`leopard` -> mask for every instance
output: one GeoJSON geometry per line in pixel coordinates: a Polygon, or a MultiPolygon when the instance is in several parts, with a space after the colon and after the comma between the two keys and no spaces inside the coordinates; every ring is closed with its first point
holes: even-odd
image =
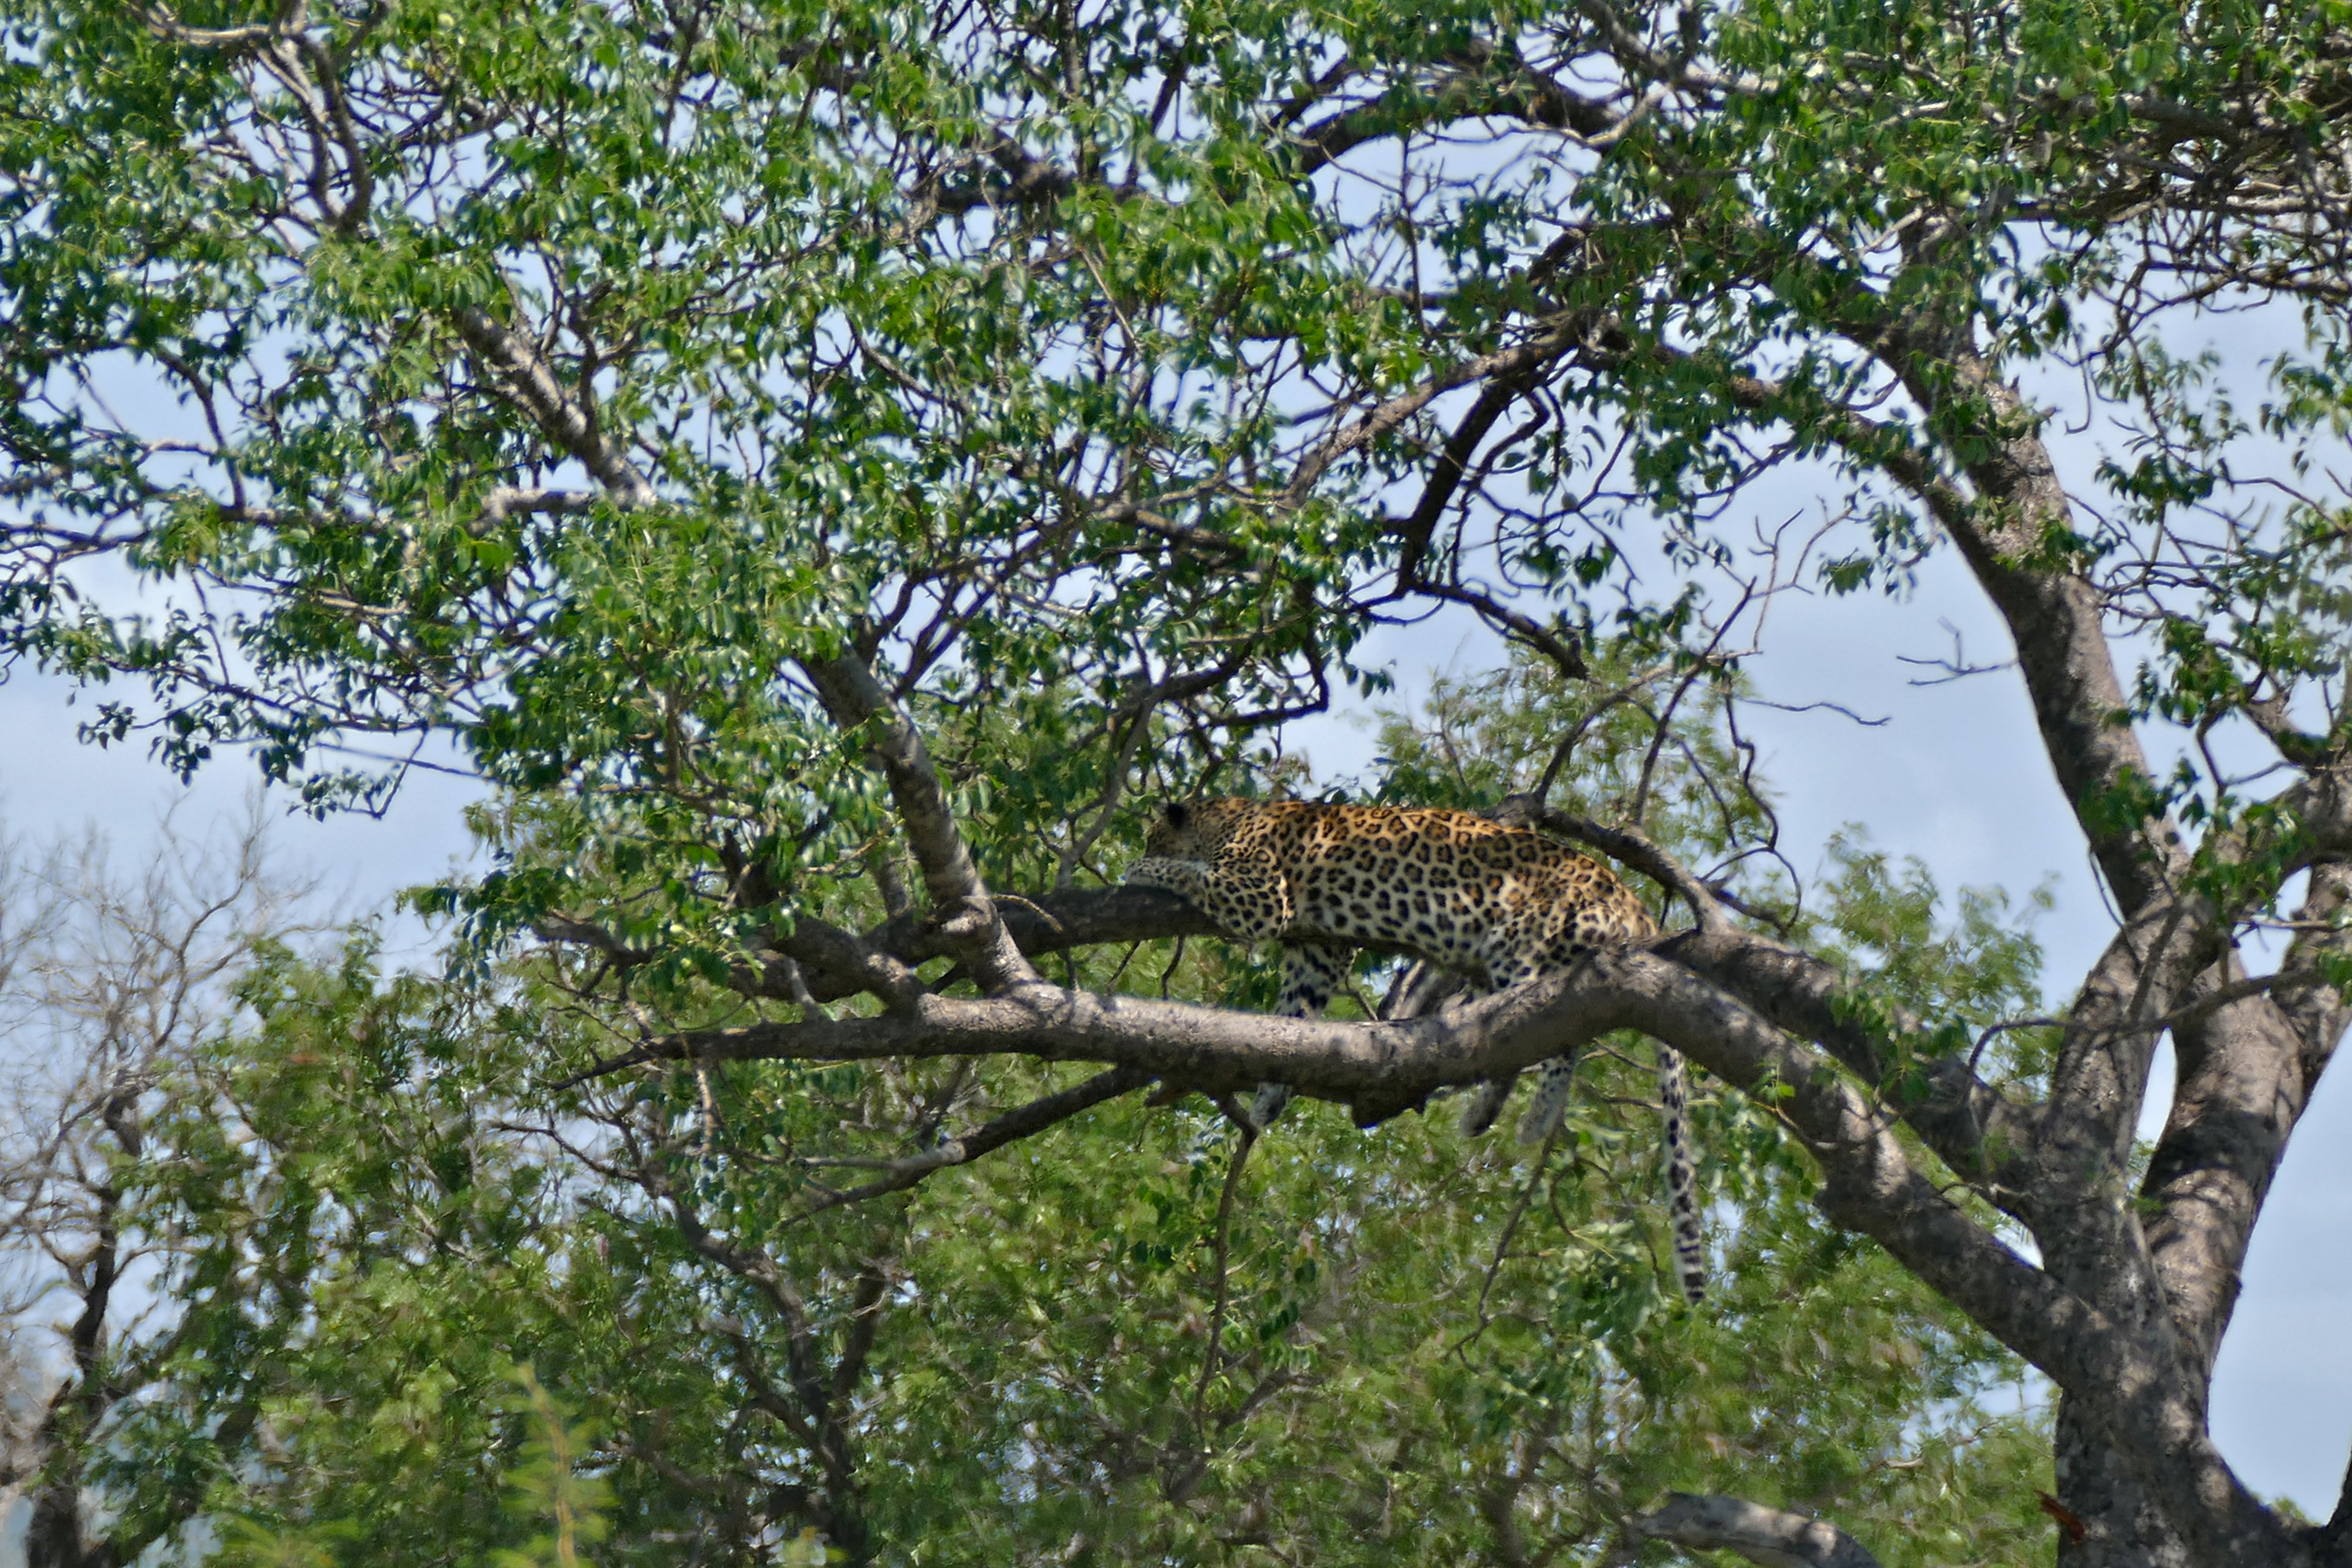
{"type": "MultiPolygon", "coordinates": [[[[1316,1018],[1349,981],[1356,951],[1365,947],[1422,962],[1455,975],[1473,992],[1493,993],[1566,968],[1594,948],[1651,942],[1659,931],[1639,896],[1609,868],[1547,837],[1460,810],[1236,798],[1165,804],[1124,881],[1179,894],[1229,939],[1282,944],[1277,1015],[1316,1018]]],[[[1694,1305],[1704,1300],[1708,1275],[1689,1130],[1687,1073],[1681,1053],[1657,1041],[1655,1058],[1674,1251],[1683,1293],[1694,1305]]],[[[1574,1047],[1540,1064],[1538,1088],[1517,1130],[1522,1143],[1548,1140],[1564,1118],[1579,1054],[1574,1047]]],[[[1517,1074],[1479,1084],[1463,1118],[1466,1132],[1483,1134],[1508,1100],[1517,1074]]],[[[1265,1084],[1244,1113],[1255,1136],[1279,1117],[1292,1094],[1287,1085],[1265,1084]]]]}

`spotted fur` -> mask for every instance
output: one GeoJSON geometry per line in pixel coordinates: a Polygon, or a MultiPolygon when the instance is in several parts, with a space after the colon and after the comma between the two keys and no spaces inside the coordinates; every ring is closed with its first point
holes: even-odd
{"type": "MultiPolygon", "coordinates": [[[[1591,947],[1648,939],[1656,928],[1636,896],[1609,868],[1549,839],[1460,811],[1214,799],[1166,807],[1126,880],[1179,893],[1232,938],[1282,942],[1280,1015],[1316,1017],[1347,979],[1354,949],[1367,946],[1426,961],[1484,990],[1498,990],[1565,967],[1591,947]]],[[[1660,1043],[1656,1054],[1675,1252],[1683,1289],[1693,1302],[1704,1295],[1706,1264],[1688,1134],[1685,1071],[1680,1054],[1660,1043]]],[[[1549,1137],[1564,1113],[1577,1060],[1573,1049],[1545,1063],[1517,1135],[1526,1142],[1549,1137]]],[[[1464,1121],[1473,1134],[1486,1131],[1509,1095],[1512,1079],[1482,1083],[1464,1121]]],[[[1271,1083],[1259,1089],[1251,1115],[1262,1127],[1278,1116],[1290,1097],[1288,1087],[1271,1083]]]]}

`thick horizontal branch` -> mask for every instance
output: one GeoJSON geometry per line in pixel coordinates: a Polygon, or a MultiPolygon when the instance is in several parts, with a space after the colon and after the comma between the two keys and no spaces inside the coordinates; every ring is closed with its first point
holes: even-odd
{"type": "MultiPolygon", "coordinates": [[[[1885,1049],[1888,1037],[1924,1033],[1922,1023],[1857,991],[1852,978],[1822,961],[1750,931],[1726,930],[1670,937],[1657,951],[1728,991],[1783,1029],[1821,1044],[1865,1082],[1885,1089],[1893,1072],[1885,1049]]],[[[2033,1143],[2036,1113],[1983,1083],[1959,1057],[1906,1063],[1920,1091],[1898,1102],[1902,1115],[1955,1171],[1999,1198],[2024,1190],[2020,1155],[2033,1143]]],[[[1119,887],[1055,891],[999,905],[1009,933],[1029,957],[1080,947],[1217,934],[1216,929],[1184,900],[1158,889],[1119,887]]],[[[1580,837],[1648,875],[1679,885],[1680,869],[1645,852],[1637,837],[1576,819],[1571,825],[1545,815],[1539,824],[1580,837]]],[[[909,915],[867,933],[872,947],[912,964],[948,952],[909,915]]],[[[864,988],[848,979],[812,971],[808,983],[819,1000],[832,1000],[864,988]]]]}
{"type": "Polygon", "coordinates": [[[1677,964],[1637,949],[1589,953],[1571,970],[1435,1017],[1376,1024],[1277,1017],[1034,984],[978,1000],[924,995],[909,1013],[881,1017],[756,1025],[679,1035],[650,1052],[705,1059],[866,1059],[1018,1054],[1051,1060],[1099,1061],[1219,1093],[1274,1079],[1328,1100],[1386,1103],[1522,1069],[1614,1028],[1633,1027],[1674,1046],[1785,1116],[1821,1160],[1830,1183],[1823,1201],[1853,1227],[1876,1236],[2024,1354],[2066,1383],[2069,1355],[2047,1331],[2080,1308],[1941,1195],[1911,1166],[1881,1112],[1822,1056],[1791,1038],[1734,996],[1677,964]]]}
{"type": "MultiPolygon", "coordinates": [[[[1822,1045],[1866,1083],[1885,1089],[1893,1072],[1885,1048],[1889,1037],[1923,1033],[1920,1022],[1859,992],[1849,976],[1817,958],[1750,931],[1683,932],[1662,942],[1657,952],[1723,988],[1784,1030],[1822,1045]]],[[[1901,1114],[1954,1170],[2000,1201],[2023,1190],[2019,1157],[2033,1142],[2036,1113],[1986,1085],[1957,1056],[1904,1064],[1921,1091],[1898,1102],[1901,1114]]],[[[1028,959],[1080,948],[1220,934],[1215,927],[1186,900],[1161,889],[1121,887],[1058,889],[995,903],[1006,931],[1028,959]]],[[[806,921],[784,947],[800,964],[808,994],[820,1003],[877,991],[877,963],[909,966],[956,952],[954,944],[911,911],[875,928],[861,941],[806,921]]],[[[1584,838],[1646,874],[1675,877],[1675,868],[1651,865],[1633,836],[1597,828],[1584,838]]],[[[625,951],[581,922],[542,921],[541,933],[549,940],[592,943],[627,965],[650,956],[625,951]]],[[[748,994],[789,998],[783,984],[746,969],[735,984],[748,994]]],[[[1436,1085],[1415,1080],[1421,1093],[1436,1085]]]]}

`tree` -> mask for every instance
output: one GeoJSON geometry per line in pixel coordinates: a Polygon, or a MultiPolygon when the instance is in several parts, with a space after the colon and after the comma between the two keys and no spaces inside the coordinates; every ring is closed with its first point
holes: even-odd
{"type": "MultiPolygon", "coordinates": [[[[2041,4],[1286,7],[624,5],[533,12],[440,0],[434,5],[13,6],[5,280],[11,647],[91,680],[143,686],[100,707],[100,739],[149,731],[178,768],[241,744],[322,807],[373,800],[443,741],[514,804],[509,864],[455,899],[485,952],[525,932],[589,950],[579,1005],[629,1024],[625,1060],[730,1063],[1091,1062],[1104,1070],[943,1138],[964,1074],[910,1079],[882,1188],[997,1151],[1148,1082],[1223,1094],[1272,1076],[1377,1123],[1441,1090],[1622,1027],[1667,1042],[1785,1123],[1818,1169],[1821,1205],[2056,1384],[2060,1552],[2078,1563],[2336,1563],[2352,1520],[2307,1526],[2260,1503],[2210,1443],[2205,1392],[2266,1184],[2344,1026],[2343,518],[2306,454],[2345,421],[2347,20],[2331,0],[2278,9],[2041,4]],[[1284,1022],[1188,1003],[1107,999],[1071,954],[1202,931],[1172,900],[1107,887],[1149,796],[1274,783],[1282,725],[1379,678],[1351,659],[1369,626],[1447,605],[1475,616],[1651,736],[1628,792],[1572,813],[1537,793],[1520,810],[1612,853],[1692,911],[1689,930],[1556,981],[1416,1019],[1284,1022]],[[1649,817],[1662,769],[1713,793],[1740,865],[1772,841],[1744,771],[1666,741],[1696,695],[1732,701],[1760,606],[1796,580],[1899,592],[1922,552],[1950,548],[2007,623],[2048,758],[2118,913],[2115,938],[2048,1026],[1915,1006],[1722,870],[1686,864],[1649,817]],[[2202,309],[2252,300],[2305,315],[2251,420],[2166,333],[2202,309]],[[1734,548],[1752,483],[1797,464],[1829,491],[1821,536],[1757,565],[1734,548]],[[2063,366],[2127,439],[2071,486],[2036,385],[2063,366]],[[2132,1138],[2158,1039],[2173,1039],[2180,1085],[2144,1173],[2132,1138]],[[108,595],[114,560],[175,590],[147,620],[108,595]],[[2242,449],[2266,436],[2291,459],[2253,483],[2242,449]],[[2243,950],[2262,929],[2286,939],[2267,973],[2243,950]]],[[[647,1191],[710,1261],[740,1240],[647,1191]]]]}
{"type": "MultiPolygon", "coordinates": [[[[140,1219],[126,1174],[151,1154],[152,1122],[184,1112],[185,1068],[230,1008],[229,982],[259,943],[296,935],[305,889],[271,872],[256,820],[224,842],[195,844],[163,824],[160,857],[136,879],[116,871],[97,835],[36,857],[17,838],[0,839],[1,1027],[14,1071],[0,1141],[0,1264],[8,1284],[0,1302],[12,1369],[0,1485],[27,1500],[26,1554],[44,1568],[100,1568],[133,1560],[148,1540],[135,1529],[93,1530],[87,1482],[123,1411],[157,1394],[182,1326],[157,1300],[156,1281],[171,1277],[177,1237],[140,1219]]],[[[233,1446],[247,1435],[233,1426],[219,1436],[233,1446]]]]}

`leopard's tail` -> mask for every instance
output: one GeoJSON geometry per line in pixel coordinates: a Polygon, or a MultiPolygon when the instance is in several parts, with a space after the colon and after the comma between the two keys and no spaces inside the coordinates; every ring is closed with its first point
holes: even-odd
{"type": "Polygon", "coordinates": [[[1700,1220],[1689,1119],[1686,1068],[1681,1053],[1660,1042],[1656,1047],[1656,1069],[1664,1123],[1664,1139],[1673,1243],[1682,1291],[1694,1306],[1705,1299],[1707,1281],[1707,1249],[1700,1220]]]}

